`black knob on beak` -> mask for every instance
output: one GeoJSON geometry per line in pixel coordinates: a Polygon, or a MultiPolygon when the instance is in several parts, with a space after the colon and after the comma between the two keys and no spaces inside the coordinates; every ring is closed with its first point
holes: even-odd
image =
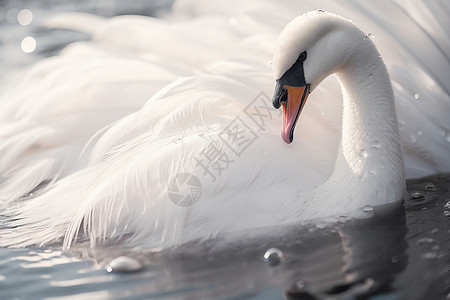
{"type": "Polygon", "coordinates": [[[282,87],[281,83],[278,80],[277,82],[272,100],[272,103],[275,109],[277,109],[281,106],[281,102],[286,102],[287,100],[287,93],[286,89],[282,87]]]}

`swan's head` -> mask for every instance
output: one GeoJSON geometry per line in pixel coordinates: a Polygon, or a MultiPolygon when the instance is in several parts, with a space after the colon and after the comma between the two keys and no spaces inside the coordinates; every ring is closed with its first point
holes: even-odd
{"type": "Polygon", "coordinates": [[[288,144],[292,142],[296,123],[310,93],[329,75],[336,72],[345,65],[354,52],[354,43],[366,35],[350,21],[334,14],[319,10],[309,12],[298,17],[289,23],[281,33],[276,44],[273,61],[273,69],[276,80],[276,86],[273,98],[273,106],[278,109],[282,105],[283,111],[282,139],[288,144]]]}

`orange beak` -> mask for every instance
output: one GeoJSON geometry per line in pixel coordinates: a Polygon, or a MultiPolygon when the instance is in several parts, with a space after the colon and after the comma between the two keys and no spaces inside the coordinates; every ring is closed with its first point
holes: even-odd
{"type": "Polygon", "coordinates": [[[281,103],[283,110],[283,119],[282,130],[281,134],[284,141],[289,144],[293,141],[294,129],[298,118],[305,104],[309,94],[309,85],[301,87],[295,87],[284,85],[283,87],[286,89],[288,94],[287,101],[281,103]]]}

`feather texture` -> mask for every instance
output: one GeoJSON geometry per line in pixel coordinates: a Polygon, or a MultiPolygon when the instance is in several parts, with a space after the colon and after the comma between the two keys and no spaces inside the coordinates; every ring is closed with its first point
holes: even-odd
{"type": "MultiPolygon", "coordinates": [[[[93,34],[92,41],[71,44],[56,57],[43,60],[30,68],[2,91],[0,118],[0,206],[8,228],[0,231],[0,245],[17,247],[61,243],[67,248],[79,240],[89,240],[91,244],[113,242],[156,249],[175,246],[190,240],[208,238],[227,232],[287,224],[343,213],[370,201],[363,197],[357,201],[349,198],[372,194],[368,180],[351,191],[337,187],[335,181],[347,179],[335,170],[335,162],[339,160],[342,113],[356,115],[356,111],[349,109],[352,97],[347,97],[347,110],[343,111],[339,83],[331,76],[316,86],[298,122],[294,145],[284,145],[279,137],[280,113],[272,108],[270,102],[274,81],[270,66],[274,44],[283,26],[300,12],[317,7],[316,1],[291,2],[283,15],[276,13],[283,4],[266,1],[218,5],[207,2],[176,1],[172,14],[165,19],[130,16],[116,17],[108,20],[79,16],[79,20],[90,19],[80,29],[93,34]],[[172,188],[186,178],[186,173],[199,181],[183,190],[197,203],[188,207],[177,206],[170,193],[172,188]],[[321,185],[317,192],[308,192],[321,185]]],[[[445,34],[445,22],[437,6],[426,6],[421,2],[405,7],[395,2],[388,2],[389,14],[373,8],[375,4],[348,1],[341,3],[321,3],[323,7],[349,17],[363,29],[370,30],[391,75],[401,141],[403,146],[407,178],[450,170],[449,90],[444,81],[449,75],[447,51],[450,44],[445,34]],[[416,14],[418,7],[424,10],[424,14],[416,14]]],[[[401,172],[393,172],[384,186],[399,187],[399,193],[389,193],[390,189],[377,190],[375,205],[399,195],[403,184],[401,172]]],[[[72,15],[68,22],[56,18],[51,21],[52,26],[70,27],[76,24],[77,15],[72,15]]],[[[349,133],[349,145],[355,145],[354,160],[363,147],[360,138],[349,133]]],[[[399,153],[393,145],[392,156],[386,157],[386,165],[400,165],[399,153]]],[[[381,110],[376,114],[391,119],[392,110],[381,110]]],[[[385,122],[381,131],[390,132],[392,123],[385,122]]],[[[361,167],[361,177],[368,175],[370,167],[361,167]]],[[[371,106],[366,111],[377,112],[377,106],[371,106]]],[[[358,87],[365,89],[363,81],[358,87]]]]}

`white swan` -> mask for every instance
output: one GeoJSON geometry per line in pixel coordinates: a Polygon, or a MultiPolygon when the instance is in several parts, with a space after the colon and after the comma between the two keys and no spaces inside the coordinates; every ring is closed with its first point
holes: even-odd
{"type": "MultiPolygon", "coordinates": [[[[204,75],[177,80],[153,96],[143,108],[117,121],[92,138],[85,150],[91,154],[88,160],[74,161],[84,143],[70,143],[74,137],[58,135],[58,141],[75,154],[60,160],[55,168],[52,158],[53,127],[48,126],[49,132],[21,131],[20,123],[3,130],[6,138],[1,150],[5,154],[0,162],[4,179],[0,189],[5,198],[3,211],[9,229],[0,231],[0,246],[44,245],[64,240],[64,247],[69,248],[77,238],[89,238],[92,245],[106,240],[121,241],[124,245],[156,248],[174,246],[194,239],[213,237],[225,232],[247,231],[256,228],[293,224],[312,219],[353,214],[366,205],[379,205],[401,201],[405,190],[405,177],[392,90],[387,72],[372,41],[351,22],[335,15],[319,11],[300,16],[290,23],[279,37],[274,58],[274,72],[281,85],[276,90],[275,105],[285,100],[280,92],[287,91],[283,140],[291,142],[297,114],[303,104],[292,107],[297,88],[313,91],[325,77],[337,73],[343,88],[344,102],[341,145],[336,152],[339,134],[333,126],[328,127],[314,119],[314,114],[305,115],[309,125],[319,126],[297,134],[295,143],[287,145],[280,141],[279,130],[281,120],[274,117],[259,123],[246,113],[249,103],[259,94],[259,85],[274,86],[268,73],[253,73],[241,65],[228,65],[232,71],[241,70],[237,75],[204,75]],[[201,195],[198,199],[198,190],[191,190],[195,204],[187,207],[177,206],[168,192],[174,188],[174,181],[184,179],[193,180],[192,185],[201,185],[201,195]],[[55,180],[27,200],[16,199],[47,179],[55,180]],[[209,170],[202,166],[214,153],[209,170]],[[14,159],[17,152],[21,153],[19,165],[14,159]],[[300,54],[306,52],[306,59],[300,54]]],[[[114,111],[99,122],[106,126],[121,114],[114,111]]],[[[173,78],[173,73],[153,65],[148,68],[156,68],[165,74],[167,82],[173,78]]],[[[93,135],[92,127],[86,126],[83,137],[93,135]]],[[[95,113],[110,113],[100,105],[95,113]]],[[[102,97],[105,108],[110,108],[107,97],[102,97]]],[[[110,96],[120,91],[111,86],[110,96]]],[[[147,70],[139,63],[139,69],[145,75],[147,70]]],[[[124,58],[122,63],[133,63],[132,59],[124,58]]],[[[81,121],[76,114],[74,126],[81,121]]],[[[102,53],[108,63],[108,53],[102,53]]],[[[209,70],[220,68],[220,63],[209,70]]]]}

